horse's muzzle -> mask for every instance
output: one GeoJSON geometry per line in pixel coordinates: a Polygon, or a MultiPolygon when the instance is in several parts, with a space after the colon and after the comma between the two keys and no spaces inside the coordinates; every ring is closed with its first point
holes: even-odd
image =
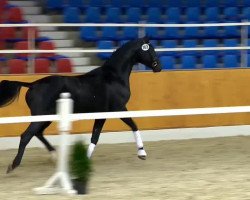
{"type": "Polygon", "coordinates": [[[160,64],[160,62],[158,61],[154,61],[152,64],[153,73],[154,72],[160,72],[162,70],[160,64]]]}

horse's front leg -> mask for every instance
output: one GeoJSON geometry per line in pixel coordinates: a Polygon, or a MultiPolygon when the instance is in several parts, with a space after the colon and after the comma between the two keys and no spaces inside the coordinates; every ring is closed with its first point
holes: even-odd
{"type": "Polygon", "coordinates": [[[144,148],[143,143],[140,132],[137,127],[137,126],[133,120],[131,119],[133,118],[121,118],[122,121],[126,124],[132,129],[133,133],[136,143],[138,151],[138,153],[137,153],[139,158],[143,160],[145,160],[147,156],[147,154],[144,148]]]}
{"type": "Polygon", "coordinates": [[[106,120],[107,119],[96,119],[93,127],[92,133],[91,142],[88,148],[87,154],[88,158],[91,158],[92,155],[99,139],[100,134],[104,124],[106,120]]]}

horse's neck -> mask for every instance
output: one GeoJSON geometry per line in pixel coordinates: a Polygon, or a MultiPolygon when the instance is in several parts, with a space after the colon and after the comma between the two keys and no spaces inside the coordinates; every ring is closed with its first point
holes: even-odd
{"type": "Polygon", "coordinates": [[[115,52],[115,53],[104,65],[104,67],[107,72],[110,76],[110,78],[112,78],[119,79],[123,81],[127,84],[129,84],[129,79],[132,69],[132,68],[136,63],[136,61],[134,57],[135,53],[135,49],[131,49],[128,51],[122,51],[122,50],[115,52]]]}

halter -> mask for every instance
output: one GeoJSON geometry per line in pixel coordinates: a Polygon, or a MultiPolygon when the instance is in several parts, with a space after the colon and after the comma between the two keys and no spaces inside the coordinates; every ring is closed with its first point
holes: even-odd
{"type": "MultiPolygon", "coordinates": [[[[150,47],[149,44],[151,43],[144,43],[141,47],[143,51],[148,51],[150,47]]],[[[149,52],[149,53],[151,57],[152,60],[154,60],[152,64],[152,67],[155,68],[156,68],[158,64],[156,60],[155,61],[154,57],[150,51],[149,52]]]]}

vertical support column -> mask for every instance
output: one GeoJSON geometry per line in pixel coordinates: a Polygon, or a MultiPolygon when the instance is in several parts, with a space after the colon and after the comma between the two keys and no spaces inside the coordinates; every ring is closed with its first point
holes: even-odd
{"type": "MultiPolygon", "coordinates": [[[[240,31],[241,29],[241,46],[248,46],[248,26],[242,25],[240,31]]],[[[248,60],[247,56],[248,58],[247,54],[248,50],[246,48],[245,50],[241,50],[241,61],[240,65],[242,68],[246,67],[250,67],[246,65],[248,65],[248,60]]],[[[242,22],[246,22],[248,21],[244,21],[242,22]]]]}
{"type": "Polygon", "coordinates": [[[34,191],[38,194],[53,194],[58,193],[75,194],[76,192],[77,191],[73,190],[71,179],[70,179],[68,171],[68,158],[69,148],[68,150],[69,133],[70,131],[72,126],[72,122],[70,117],[70,113],[71,115],[73,111],[73,100],[69,98],[71,97],[69,93],[62,93],[59,100],[57,100],[57,112],[59,116],[59,121],[58,126],[61,136],[61,140],[59,148],[59,152],[58,156],[59,156],[57,164],[57,169],[54,175],[52,175],[44,185],[44,186],[39,188],[35,188],[34,191]]]}

